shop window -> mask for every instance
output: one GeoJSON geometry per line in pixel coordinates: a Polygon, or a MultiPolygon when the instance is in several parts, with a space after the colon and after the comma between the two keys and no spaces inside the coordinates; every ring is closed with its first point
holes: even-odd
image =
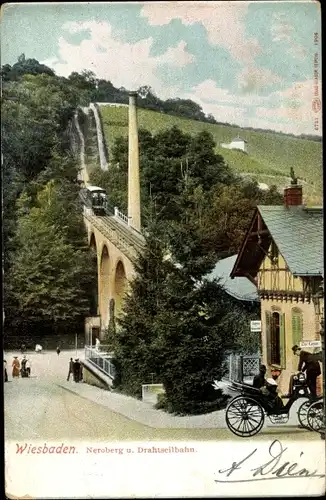
{"type": "Polygon", "coordinates": [[[303,315],[301,310],[297,308],[293,308],[292,311],[292,345],[300,345],[300,343],[303,339],[303,315]]]}

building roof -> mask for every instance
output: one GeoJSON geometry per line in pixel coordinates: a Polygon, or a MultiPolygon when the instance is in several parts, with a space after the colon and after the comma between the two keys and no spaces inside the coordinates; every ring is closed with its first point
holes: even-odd
{"type": "Polygon", "coordinates": [[[259,300],[256,286],[245,277],[237,277],[233,279],[230,278],[230,274],[236,261],[237,255],[233,255],[233,256],[220,260],[216,265],[213,271],[205,277],[212,280],[215,279],[220,279],[220,282],[223,286],[226,292],[233,297],[239,300],[246,301],[257,301],[259,300]]]}
{"type": "Polygon", "coordinates": [[[292,274],[298,276],[316,276],[324,274],[323,237],[323,212],[322,208],[307,208],[299,206],[286,207],[282,205],[280,206],[258,206],[259,212],[275,243],[286,262],[292,274]]]}
{"type": "Polygon", "coordinates": [[[239,136],[236,137],[232,139],[232,143],[234,141],[241,141],[247,143],[247,140],[244,139],[239,136]]]}
{"type": "Polygon", "coordinates": [[[321,207],[307,208],[303,206],[291,206],[277,205],[275,206],[257,206],[231,273],[231,278],[246,276],[255,282],[258,271],[272,241],[274,241],[279,251],[283,257],[291,273],[295,276],[324,276],[323,245],[323,211],[321,207]]]}

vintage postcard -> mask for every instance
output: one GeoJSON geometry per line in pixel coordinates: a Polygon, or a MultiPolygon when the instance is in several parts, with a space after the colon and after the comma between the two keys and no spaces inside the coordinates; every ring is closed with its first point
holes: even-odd
{"type": "Polygon", "coordinates": [[[1,10],[1,89],[3,239],[3,365],[6,497],[35,499],[299,496],[320,496],[325,492],[325,391],[321,37],[321,4],[312,1],[192,2],[161,2],[37,3],[6,3],[1,10]]]}

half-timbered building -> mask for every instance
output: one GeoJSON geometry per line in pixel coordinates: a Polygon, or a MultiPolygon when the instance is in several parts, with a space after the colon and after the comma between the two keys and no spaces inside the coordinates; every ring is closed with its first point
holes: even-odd
{"type": "Polygon", "coordinates": [[[323,298],[318,298],[318,291],[322,283],[324,271],[323,258],[323,212],[321,207],[308,208],[302,204],[302,186],[295,184],[284,190],[284,204],[277,206],[258,206],[256,209],[232,270],[231,277],[246,277],[256,285],[261,303],[262,334],[261,335],[262,361],[270,370],[273,365],[281,369],[279,385],[281,391],[287,392],[290,375],[297,369],[298,359],[292,352],[292,346],[304,340],[320,340],[320,322],[324,307],[323,298]]]}

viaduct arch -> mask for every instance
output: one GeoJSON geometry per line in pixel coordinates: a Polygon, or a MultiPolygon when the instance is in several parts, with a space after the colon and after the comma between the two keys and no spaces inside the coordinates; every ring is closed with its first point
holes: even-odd
{"type": "Polygon", "coordinates": [[[97,259],[97,314],[100,316],[101,326],[100,340],[103,339],[104,331],[108,326],[110,318],[110,301],[114,298],[114,314],[116,318],[120,315],[122,310],[124,297],[128,290],[129,284],[134,275],[134,262],[138,255],[136,250],[131,244],[128,252],[121,245],[121,236],[115,240],[111,233],[106,235],[104,230],[100,227],[95,227],[100,225],[100,217],[90,216],[84,216],[88,234],[88,243],[97,259]]]}

